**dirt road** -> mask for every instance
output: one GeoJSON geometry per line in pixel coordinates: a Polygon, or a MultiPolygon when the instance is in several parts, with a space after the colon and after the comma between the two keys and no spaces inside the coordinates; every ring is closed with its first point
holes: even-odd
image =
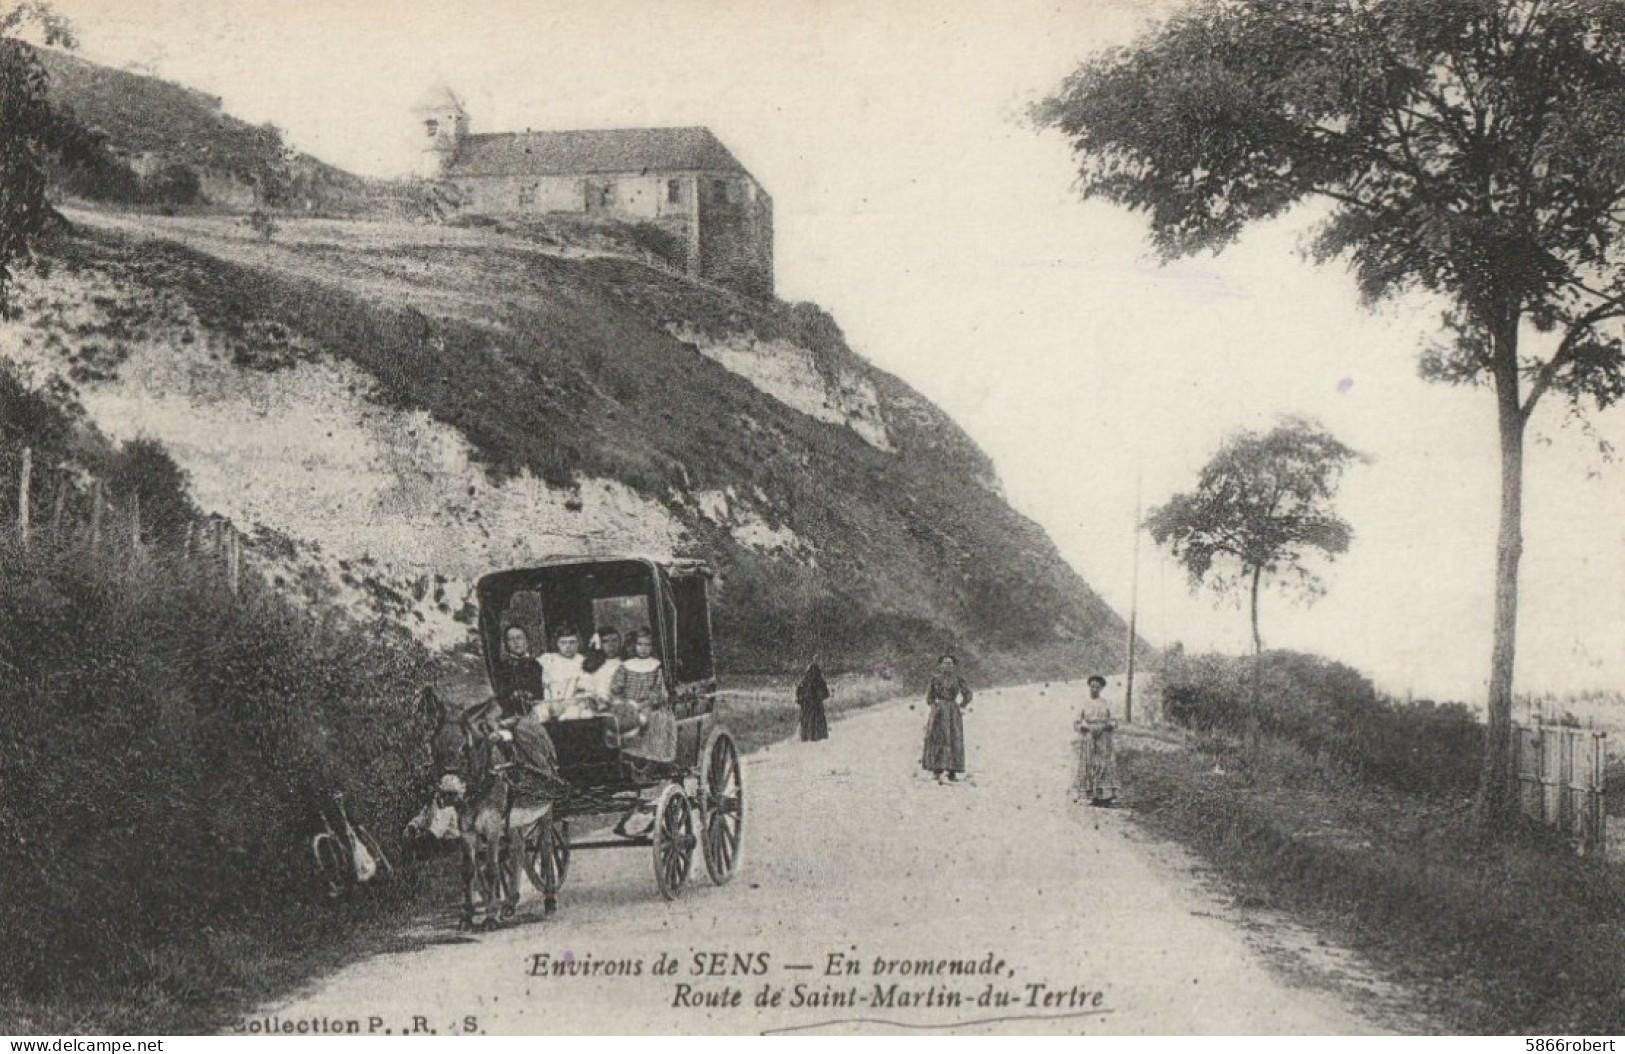
{"type": "Polygon", "coordinates": [[[658,898],[647,849],[581,853],[575,859],[559,915],[544,921],[532,900],[526,921],[498,933],[459,938],[447,914],[421,923],[430,946],[356,963],[290,1003],[265,1008],[244,1023],[249,1030],[478,1031],[493,1034],[642,1032],[745,1033],[782,1030],[836,1032],[1373,1033],[1393,1027],[1367,1003],[1374,993],[1353,959],[1316,941],[1319,979],[1279,969],[1281,955],[1193,877],[1190,859],[1137,836],[1125,814],[1070,803],[1072,688],[986,691],[966,716],[971,781],[960,786],[937,786],[916,768],[924,711],[901,701],[837,722],[829,742],[779,745],[746,759],[748,818],[744,864],[733,885],[712,888],[696,858],[697,880],[672,904],[658,898]]]}

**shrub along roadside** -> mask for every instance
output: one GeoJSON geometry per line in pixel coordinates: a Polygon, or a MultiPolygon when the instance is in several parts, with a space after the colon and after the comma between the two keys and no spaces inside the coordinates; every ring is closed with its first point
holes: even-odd
{"type": "Polygon", "coordinates": [[[1254,899],[1297,913],[1370,956],[1399,982],[1413,986],[1448,1030],[1474,1033],[1617,1034],[1625,1030],[1625,960],[1617,954],[1625,937],[1625,876],[1617,867],[1571,858],[1531,832],[1492,848],[1474,843],[1465,809],[1430,798],[1376,788],[1320,766],[1300,747],[1268,739],[1249,751],[1210,736],[1194,751],[1124,752],[1122,761],[1136,819],[1152,831],[1193,847],[1254,899]]]}
{"type": "Polygon", "coordinates": [[[8,538],[0,549],[0,847],[0,1032],[55,1022],[124,1033],[192,1031],[271,972],[269,949],[316,949],[342,936],[356,920],[313,914],[307,844],[328,791],[346,790],[356,815],[389,840],[418,798],[420,738],[410,711],[414,690],[434,674],[431,656],[402,636],[298,609],[248,577],[233,597],[216,567],[154,546],[138,558],[87,555],[77,544],[57,547],[40,538],[26,551],[8,538]]]}
{"type": "Polygon", "coordinates": [[[1301,653],[1274,651],[1262,655],[1258,706],[1252,704],[1252,659],[1215,655],[1169,655],[1164,672],[1164,711],[1169,720],[1195,730],[1241,736],[1260,734],[1296,744],[1322,765],[1337,766],[1368,782],[1407,792],[1454,796],[1471,795],[1477,784],[1484,730],[1474,714],[1460,703],[1400,703],[1380,695],[1367,678],[1344,664],[1301,653]]]}

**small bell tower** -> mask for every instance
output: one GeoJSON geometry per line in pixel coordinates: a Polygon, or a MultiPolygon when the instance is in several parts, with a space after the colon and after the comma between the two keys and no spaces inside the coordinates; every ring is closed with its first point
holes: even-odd
{"type": "Polygon", "coordinates": [[[440,85],[427,92],[412,109],[415,122],[417,139],[420,145],[417,174],[425,179],[436,179],[444,175],[456,158],[463,139],[468,135],[468,116],[460,101],[447,87],[440,85]]]}

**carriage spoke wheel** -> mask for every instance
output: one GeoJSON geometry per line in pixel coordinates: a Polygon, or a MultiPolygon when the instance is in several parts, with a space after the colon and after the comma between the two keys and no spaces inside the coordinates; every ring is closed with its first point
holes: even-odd
{"type": "Polygon", "coordinates": [[[742,770],[737,749],[730,735],[723,731],[714,739],[706,756],[702,792],[704,803],[703,815],[702,848],[707,871],[715,884],[724,885],[733,877],[739,864],[745,815],[742,770]]]}
{"type": "Polygon", "coordinates": [[[552,883],[552,893],[561,890],[567,878],[571,858],[570,833],[568,820],[552,820],[552,834],[549,878],[552,883]]]}
{"type": "Polygon", "coordinates": [[[548,852],[544,853],[541,837],[534,837],[527,839],[524,862],[527,874],[535,888],[543,892],[550,899],[561,890],[567,877],[571,856],[569,825],[568,819],[550,819],[539,822],[535,832],[540,833],[540,823],[551,823],[548,852]]]}
{"type": "Polygon", "coordinates": [[[670,900],[676,897],[686,882],[691,869],[693,852],[696,843],[691,805],[679,784],[668,784],[658,799],[652,836],[654,869],[659,890],[665,899],[670,900]]]}

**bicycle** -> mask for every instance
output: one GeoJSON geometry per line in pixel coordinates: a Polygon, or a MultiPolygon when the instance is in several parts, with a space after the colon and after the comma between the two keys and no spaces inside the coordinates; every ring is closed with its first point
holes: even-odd
{"type": "Polygon", "coordinates": [[[311,847],[319,889],[329,901],[337,900],[355,888],[381,878],[387,879],[394,874],[394,866],[381,846],[365,827],[352,824],[346,811],[342,792],[333,792],[332,803],[339,822],[336,829],[326,807],[321,810],[323,829],[311,838],[311,847]]]}

